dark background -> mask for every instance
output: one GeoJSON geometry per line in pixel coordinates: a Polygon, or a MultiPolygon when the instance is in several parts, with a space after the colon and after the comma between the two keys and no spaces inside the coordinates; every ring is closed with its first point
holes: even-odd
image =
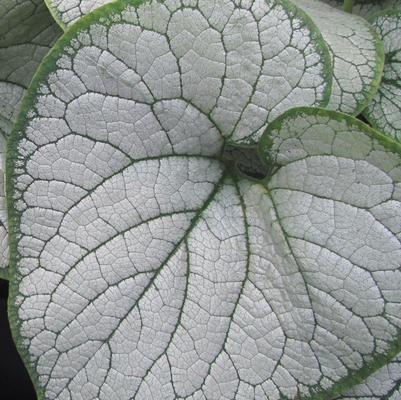
{"type": "Polygon", "coordinates": [[[36,400],[36,395],[29,377],[16,349],[12,338],[7,317],[8,282],[4,280],[0,279],[0,400],[36,400]]]}

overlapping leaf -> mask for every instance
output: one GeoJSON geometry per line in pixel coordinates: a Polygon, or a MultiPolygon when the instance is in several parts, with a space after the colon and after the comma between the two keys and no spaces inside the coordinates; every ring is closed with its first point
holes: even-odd
{"type": "Polygon", "coordinates": [[[382,75],[384,60],[383,44],[375,31],[368,22],[356,16],[335,9],[323,3],[319,0],[292,0],[295,4],[303,9],[315,22],[322,34],[330,50],[333,64],[333,88],[328,108],[335,110],[357,115],[365,108],[377,91],[382,75]]]}
{"type": "Polygon", "coordinates": [[[202,0],[196,8],[172,1],[147,3],[137,8],[122,2],[99,10],[73,27],[48,58],[30,90],[25,117],[21,117],[11,143],[8,179],[12,242],[11,320],[15,337],[42,399],[225,399],[308,398],[316,393],[333,394],[338,388],[352,385],[354,375],[364,376],[393,350],[400,326],[401,147],[353,119],[333,112],[311,109],[291,111],[271,125],[260,146],[273,176],[255,183],[232,170],[230,142],[257,141],[266,123],[295,103],[320,104],[326,97],[324,61],[320,38],[303,14],[287,2],[263,1],[218,7],[214,1],[202,0]]]}
{"type": "MultiPolygon", "coordinates": [[[[395,143],[340,114],[336,115],[321,111],[315,114],[314,109],[302,110],[299,115],[296,110],[288,117],[284,116],[271,127],[272,135],[266,135],[265,140],[268,148],[273,144],[273,149],[268,152],[274,156],[274,150],[279,151],[276,160],[279,164],[294,164],[283,176],[281,190],[288,186],[302,194],[297,200],[298,205],[288,200],[294,195],[282,196],[284,209],[288,210],[287,224],[293,229],[297,224],[297,235],[288,234],[289,240],[298,253],[306,281],[310,286],[313,300],[316,287],[310,278],[314,276],[313,281],[325,287],[326,295],[321,296],[328,300],[323,309],[328,313],[326,323],[331,317],[336,320],[339,311],[332,308],[336,301],[331,302],[330,298],[334,298],[348,308],[345,292],[349,286],[347,281],[351,276],[344,271],[339,275],[341,262],[328,262],[328,258],[323,256],[325,248],[334,252],[343,262],[345,253],[352,256],[348,259],[356,266],[368,265],[376,258],[368,248],[374,248],[389,255],[384,246],[390,244],[391,239],[385,244],[387,234],[386,229],[397,237],[395,244],[398,248],[401,237],[400,213],[401,209],[399,186],[400,172],[400,162],[384,154],[374,145],[370,150],[365,137],[361,142],[357,126],[370,135],[372,139],[377,138],[388,149],[400,150],[395,143]],[[358,173],[376,175],[373,171],[369,172],[368,163],[382,169],[387,163],[396,178],[393,193],[399,192],[395,197],[386,197],[384,186],[376,187],[378,195],[388,199],[372,207],[369,200],[364,204],[363,193],[373,194],[371,185],[357,177],[358,173]],[[323,158],[329,158],[335,148],[341,149],[341,155],[348,161],[339,156],[336,162],[337,166],[323,170],[321,161],[309,164],[307,154],[316,156],[321,153],[323,158]],[[341,216],[339,200],[345,206],[350,205],[355,207],[360,200],[359,207],[372,216],[372,223],[358,219],[359,211],[349,209],[349,220],[344,224],[346,216],[341,216]],[[333,141],[333,132],[338,131],[339,125],[335,129],[333,119],[343,122],[344,135],[341,139],[338,134],[333,141]],[[348,172],[344,166],[352,159],[364,157],[363,153],[366,157],[365,161],[357,167],[358,160],[348,172]],[[333,199],[332,222],[327,207],[317,202],[333,199]],[[351,231],[363,236],[366,242],[357,246],[351,231]],[[305,251],[306,245],[311,247],[309,251],[317,244],[321,248],[315,250],[314,256],[305,251]],[[311,128],[305,128],[302,113],[307,113],[311,128]],[[313,132],[313,123],[316,130],[328,134],[325,141],[323,134],[317,141],[317,132],[313,132]],[[335,179],[341,175],[347,177],[342,184],[338,185],[335,179]],[[299,164],[304,165],[309,173],[301,175],[299,164]],[[306,203],[306,210],[316,209],[315,217],[311,212],[304,211],[306,203]],[[377,223],[384,229],[377,230],[372,227],[377,223]],[[377,235],[375,240],[371,235],[375,230],[377,235]],[[356,261],[357,252],[361,256],[360,261],[356,261]],[[314,274],[318,271],[322,273],[320,277],[314,274]],[[338,282],[332,286],[331,279],[338,282]],[[310,195],[318,196],[314,198],[307,199],[310,195]],[[336,231],[341,235],[334,238],[336,231]],[[350,228],[350,235],[344,233],[350,228]],[[341,198],[334,193],[338,190],[341,198]],[[333,185],[327,183],[332,179],[333,185]],[[276,130],[277,138],[273,137],[276,130]],[[278,145],[274,144],[278,138],[278,145]],[[316,150],[320,143],[320,150],[316,150]]],[[[398,254],[394,260],[394,268],[388,268],[388,260],[377,260],[377,268],[367,268],[376,282],[383,297],[382,314],[370,319],[380,323],[374,327],[366,325],[370,333],[376,332],[384,341],[395,333],[390,326],[386,327],[379,321],[390,310],[388,317],[391,325],[400,328],[399,317],[392,313],[399,314],[400,288],[400,259],[398,254]],[[379,283],[387,280],[386,289],[379,283]]],[[[338,398],[351,400],[360,399],[368,400],[387,399],[397,400],[400,386],[401,370],[399,358],[395,358],[390,363],[368,378],[364,382],[338,398]]],[[[360,315],[353,306],[369,308],[365,295],[373,288],[356,270],[348,269],[366,284],[355,297],[351,309],[360,315]]],[[[280,169],[268,185],[274,197],[275,179],[283,173],[280,169]]],[[[336,335],[337,321],[333,322],[328,332],[336,335]]],[[[365,343],[365,339],[357,335],[356,340],[365,343]]],[[[339,338],[345,332],[340,329],[337,334],[339,338]]]]}
{"type": "MultiPolygon", "coordinates": [[[[0,137],[0,153],[4,155],[5,149],[5,139],[10,133],[14,122],[18,114],[25,91],[34,73],[50,47],[60,35],[61,31],[53,20],[45,5],[43,0],[2,0],[0,7],[0,137]]],[[[6,224],[7,224],[4,196],[4,189],[2,186],[0,198],[0,277],[7,277],[8,252],[6,224]]],[[[0,168],[0,185],[4,185],[3,176],[3,168],[0,168]]],[[[1,156],[1,164],[5,160],[1,156]]]]}
{"type": "Polygon", "coordinates": [[[374,126],[396,138],[397,140],[401,140],[401,7],[400,9],[387,11],[378,14],[372,17],[370,21],[380,34],[385,46],[385,60],[384,73],[379,91],[364,113],[364,114],[374,126]]]}

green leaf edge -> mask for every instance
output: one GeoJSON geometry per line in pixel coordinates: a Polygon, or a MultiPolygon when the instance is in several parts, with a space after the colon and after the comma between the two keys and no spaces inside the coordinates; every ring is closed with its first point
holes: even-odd
{"type": "MultiPolygon", "coordinates": [[[[324,61],[323,75],[326,85],[324,96],[320,102],[320,106],[324,107],[328,105],[332,94],[333,86],[333,79],[334,71],[331,52],[328,45],[321,32],[317,25],[309,14],[300,7],[295,4],[290,0],[276,0],[276,2],[280,3],[287,8],[285,9],[292,11],[296,15],[300,15],[304,20],[308,22],[309,26],[311,29],[311,37],[316,40],[317,48],[320,52],[320,55],[324,61]]],[[[384,46],[383,48],[383,61],[384,59],[384,46]]],[[[383,68],[384,66],[384,60],[383,62],[383,68]]]]}
{"type": "MultiPolygon", "coordinates": [[[[341,394],[337,399],[332,399],[335,400],[360,400],[367,399],[376,400],[374,399],[381,400],[389,400],[393,394],[401,388],[401,379],[399,379],[395,381],[394,385],[388,392],[381,396],[377,395],[373,397],[349,395],[346,393],[341,394]]],[[[394,363],[398,361],[394,360],[393,360],[389,363],[394,363]]],[[[396,398],[392,399],[396,400],[396,398]]]]}
{"type": "Polygon", "coordinates": [[[284,121],[298,114],[315,115],[330,118],[341,122],[345,121],[348,127],[355,127],[360,130],[368,136],[379,141],[383,146],[392,151],[401,155],[401,143],[400,143],[388,135],[370,126],[352,115],[328,109],[317,107],[295,107],[285,112],[278,117],[271,123],[269,124],[261,138],[258,151],[263,161],[266,157],[267,152],[271,144],[270,134],[274,130],[280,129],[284,121]]]}
{"type": "Polygon", "coordinates": [[[366,108],[373,99],[379,90],[384,71],[385,57],[384,44],[380,36],[376,30],[371,24],[370,22],[363,18],[354,14],[353,15],[357,18],[361,19],[365,24],[367,24],[370,31],[375,39],[374,41],[376,52],[376,61],[375,59],[376,66],[375,73],[374,77],[369,85],[364,84],[364,89],[360,92],[365,96],[364,100],[360,101],[358,106],[354,112],[350,115],[356,116],[365,110],[366,108]],[[368,90],[365,89],[370,86],[368,90]]]}
{"type": "Polygon", "coordinates": [[[69,27],[62,21],[61,16],[59,12],[54,5],[52,1],[53,0],[44,0],[44,2],[53,18],[55,21],[61,28],[64,32],[68,30],[69,27]]]}
{"type": "MultiPolygon", "coordinates": [[[[359,92],[363,95],[364,99],[357,102],[358,106],[353,113],[348,115],[358,116],[368,106],[379,90],[384,70],[385,58],[384,45],[379,34],[369,21],[362,17],[355,14],[351,14],[356,18],[360,19],[368,28],[374,39],[376,54],[375,66],[376,65],[374,77],[369,85],[363,82],[363,89],[359,92]]],[[[326,47],[329,52],[329,63],[331,67],[331,77],[326,81],[330,83],[330,95],[327,103],[321,104],[326,107],[329,103],[333,89],[333,79],[334,63],[333,58],[335,54],[331,47],[323,37],[318,27],[315,23],[312,17],[308,15],[307,11],[303,11],[301,6],[292,5],[297,8],[302,12],[302,13],[317,30],[326,47]]],[[[287,1],[288,0],[282,0],[282,2],[287,1]]],[[[328,3],[322,2],[326,5],[328,3]]]]}
{"type": "MultiPolygon", "coordinates": [[[[30,360],[29,352],[23,343],[23,339],[19,333],[21,323],[18,318],[18,310],[15,301],[18,294],[18,280],[17,265],[18,255],[17,248],[20,214],[14,207],[14,198],[15,194],[13,181],[15,174],[15,162],[18,156],[18,144],[24,137],[21,133],[29,120],[27,116],[28,110],[35,104],[35,100],[42,82],[55,67],[61,50],[72,40],[81,29],[87,28],[90,23],[94,23],[107,16],[109,12],[118,12],[123,10],[128,4],[137,7],[150,0],[118,0],[102,6],[81,18],[66,30],[43,60],[34,75],[23,101],[22,106],[7,143],[6,160],[6,184],[10,257],[8,271],[9,286],[8,315],[12,337],[37,394],[38,400],[46,400],[44,387],[40,385],[38,375],[30,360]]],[[[304,400],[327,400],[327,396],[339,394],[362,382],[367,377],[389,361],[396,354],[401,350],[401,331],[396,345],[389,356],[380,356],[377,365],[370,364],[344,378],[327,390],[317,392],[311,396],[302,398],[304,400]]],[[[331,96],[332,80],[332,64],[328,48],[317,27],[310,17],[301,9],[296,6],[289,0],[278,0],[289,10],[302,16],[308,23],[321,51],[322,58],[331,61],[325,63],[323,72],[327,83],[324,97],[321,102],[323,106],[327,105],[331,96]]],[[[267,133],[285,117],[299,110],[322,110],[334,115],[339,114],[348,119],[347,114],[341,114],[334,111],[329,111],[322,108],[300,107],[289,110],[280,116],[268,126],[259,143],[259,149],[267,133]]],[[[376,134],[394,144],[401,156],[401,146],[379,133],[371,130],[376,134]]],[[[44,0],[48,6],[49,0],[44,0]]],[[[230,142],[229,138],[225,139],[230,142]]]]}
{"type": "MultiPolygon", "coordinates": [[[[400,8],[392,9],[386,9],[375,13],[370,16],[369,15],[368,21],[371,25],[372,23],[372,28],[375,29],[373,25],[374,20],[379,17],[384,16],[398,16],[401,20],[401,5],[400,3],[400,8]]],[[[367,108],[365,106],[365,108],[362,112],[362,114],[373,128],[380,130],[381,128],[377,125],[376,120],[371,117],[369,112],[367,108]]],[[[381,42],[382,40],[378,32],[375,30],[380,40],[381,42]]],[[[381,82],[379,82],[378,93],[380,88],[381,82]]],[[[385,57],[385,55],[383,51],[383,57],[385,57]]],[[[374,95],[373,97],[369,100],[373,100],[374,95]]],[[[383,66],[384,68],[384,63],[383,66]]],[[[367,106],[369,105],[368,103],[367,106]]],[[[384,50],[384,46],[383,49],[384,50]]]]}
{"type": "MultiPolygon", "coordinates": [[[[71,26],[76,24],[77,21],[85,17],[87,15],[84,15],[81,17],[76,21],[68,25],[62,21],[61,14],[53,3],[53,1],[51,0],[44,0],[44,2],[53,18],[57,24],[61,27],[64,32],[66,32],[71,26]]],[[[103,6],[105,5],[98,7],[99,8],[105,7],[103,6]]],[[[92,13],[98,9],[95,9],[95,10],[90,13],[92,13]]],[[[132,0],[134,4],[136,2],[133,0],[132,0]]],[[[116,2],[116,0],[113,1],[116,2]]]]}

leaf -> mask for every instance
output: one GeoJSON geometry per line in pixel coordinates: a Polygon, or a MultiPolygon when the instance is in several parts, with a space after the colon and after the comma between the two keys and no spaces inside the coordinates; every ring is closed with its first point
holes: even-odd
{"type": "MultiPolygon", "coordinates": [[[[401,235],[400,214],[400,159],[382,153],[384,148],[398,152],[400,148],[388,139],[349,117],[321,110],[316,113],[313,109],[292,110],[269,126],[268,132],[263,139],[273,162],[286,166],[284,170],[279,170],[268,185],[274,199],[276,190],[283,191],[290,187],[294,193],[298,191],[296,202],[289,200],[294,194],[290,193],[288,197],[282,195],[282,206],[286,213],[281,219],[284,230],[286,225],[297,233],[287,235],[304,272],[304,278],[311,289],[310,293],[313,300],[315,291],[319,291],[314,282],[326,288],[320,297],[325,299],[325,311],[330,310],[325,322],[330,324],[329,333],[341,337],[343,330],[337,326],[338,311],[332,307],[338,302],[359,316],[362,314],[353,307],[363,307],[368,315],[369,301],[365,296],[375,285],[364,281],[364,287],[351,294],[347,280],[351,277],[339,266],[346,258],[355,266],[368,271],[383,297],[382,312],[374,317],[363,318],[366,328],[376,339],[375,350],[382,354],[388,346],[380,347],[392,337],[397,337],[397,346],[390,347],[392,356],[400,351],[398,330],[401,323],[399,319],[400,283],[400,259],[397,255],[391,268],[388,260],[375,259],[374,252],[389,254],[390,236],[394,235],[394,245],[399,248],[401,235]],[[383,186],[370,185],[362,176],[377,179],[381,173],[368,172],[372,166],[381,170],[393,181],[394,195],[387,194],[383,186]],[[337,155],[336,163],[323,169],[322,160],[337,155]],[[333,203],[332,207],[325,207],[321,202],[330,199],[333,203]],[[348,208],[348,216],[338,210],[342,207],[348,208]],[[384,327],[382,318],[388,319],[389,325],[384,327]],[[334,252],[329,255],[323,256],[326,249],[334,252]],[[320,161],[311,163],[311,159],[320,157],[320,161]],[[302,170],[311,172],[302,177],[302,170]],[[358,236],[365,242],[358,245],[358,236]],[[336,284],[328,283],[330,279],[337,280],[336,284]],[[350,160],[348,174],[345,166],[350,160]],[[353,304],[347,303],[354,296],[353,304]],[[316,244],[320,247],[311,252],[316,244]],[[374,186],[378,197],[372,191],[374,186]],[[327,136],[321,134],[325,129],[327,136]],[[331,315],[334,321],[328,321],[331,315]]],[[[364,382],[336,399],[351,400],[398,399],[401,374],[400,359],[395,359],[367,378],[364,382]]],[[[355,282],[362,278],[361,271],[350,268],[348,272],[359,275],[355,282]]],[[[356,335],[356,341],[366,343],[366,339],[356,335]]],[[[373,369],[377,369],[379,365],[372,362],[373,369]]],[[[325,348],[331,353],[331,346],[325,348]]]]}
{"type": "MultiPolygon", "coordinates": [[[[56,25],[42,0],[3,0],[0,6],[0,165],[4,164],[5,142],[4,138],[8,137],[19,112],[25,91],[33,75],[43,58],[57,38],[61,35],[61,31],[56,25]]],[[[4,188],[3,167],[0,167],[0,277],[7,278],[8,257],[6,224],[7,218],[4,197],[4,188]]]]}
{"type": "Polygon", "coordinates": [[[400,147],[351,118],[329,111],[291,111],[272,125],[261,144],[270,161],[265,170],[273,175],[258,182],[246,179],[232,168],[230,145],[238,147],[246,132],[259,132],[271,117],[302,101],[318,104],[326,97],[320,38],[306,18],[289,3],[257,1],[249,4],[220,3],[204,0],[195,7],[168,2],[151,4],[155,12],[140,19],[149,3],[134,8],[127,1],[106,6],[78,22],[63,37],[38,71],[10,143],[6,178],[11,231],[11,269],[10,316],[13,333],[41,399],[247,399],[309,398],[318,393],[325,396],[352,385],[356,376],[365,378],[373,364],[385,362],[399,332],[400,232],[400,147]],[[302,60],[310,65],[291,85],[302,60]],[[270,93],[259,108],[254,107],[262,93],[270,93]],[[274,65],[282,66],[291,59],[288,69],[273,69],[274,65]],[[162,20],[153,16],[165,13],[171,16],[162,20]]]}
{"type": "Polygon", "coordinates": [[[398,356],[387,365],[383,367],[369,377],[367,379],[364,383],[357,386],[347,393],[337,398],[337,400],[354,400],[358,399],[375,400],[387,399],[388,400],[398,400],[401,396],[401,356],[398,356]]]}
{"type": "MultiPolygon", "coordinates": [[[[353,0],[353,8],[352,13],[360,16],[366,18],[368,18],[377,12],[387,9],[391,9],[400,6],[401,2],[400,0],[353,0]]],[[[344,0],[319,0],[338,8],[342,10],[343,6],[344,0]]]]}
{"type": "Polygon", "coordinates": [[[336,10],[318,0],[292,0],[295,4],[303,9],[313,20],[321,32],[330,50],[333,64],[333,86],[331,98],[327,107],[334,110],[356,115],[364,109],[376,93],[378,89],[382,75],[384,60],[384,51],[382,42],[375,31],[367,21],[353,15],[336,10]]]}
{"type": "Polygon", "coordinates": [[[88,14],[103,5],[113,2],[115,0],[44,0],[48,5],[53,14],[55,19],[63,30],[68,30],[66,29],[77,21],[82,17],[88,14]]]}
{"type": "Polygon", "coordinates": [[[377,14],[370,19],[370,21],[379,33],[384,43],[385,49],[385,62],[383,78],[378,92],[363,114],[373,126],[389,134],[398,140],[401,140],[401,39],[401,8],[398,10],[393,10],[387,11],[377,14]]]}

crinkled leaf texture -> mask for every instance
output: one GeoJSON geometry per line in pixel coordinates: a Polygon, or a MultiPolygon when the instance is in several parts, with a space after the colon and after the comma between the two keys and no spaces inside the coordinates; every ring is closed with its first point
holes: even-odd
{"type": "Polygon", "coordinates": [[[401,140],[401,7],[397,10],[391,10],[380,13],[372,17],[370,21],[379,33],[384,43],[385,49],[385,62],[383,78],[378,92],[364,113],[366,117],[372,125],[396,138],[397,140],[401,140]]]}
{"type": "MultiPolygon", "coordinates": [[[[352,13],[363,17],[368,18],[377,12],[387,9],[390,9],[398,7],[401,5],[401,0],[353,0],[353,8],[352,13]]],[[[320,0],[334,7],[341,9],[343,8],[344,0],[320,0]]]]}
{"type": "Polygon", "coordinates": [[[372,26],[366,21],[357,16],[338,10],[323,3],[319,0],[292,0],[295,4],[303,9],[314,21],[323,35],[332,56],[333,68],[333,87],[330,101],[327,107],[334,110],[356,115],[364,109],[377,92],[382,75],[384,62],[384,51],[382,42],[372,26]]]}
{"type": "Polygon", "coordinates": [[[49,8],[53,12],[54,17],[61,27],[65,30],[74,23],[82,17],[93,11],[103,5],[113,2],[115,0],[42,0],[47,3],[49,8]]]}
{"type": "Polygon", "coordinates": [[[358,399],[363,400],[397,400],[401,399],[401,356],[397,356],[392,362],[383,367],[366,379],[364,383],[356,386],[344,395],[338,397],[337,400],[354,400],[358,399]]]}
{"type": "MultiPolygon", "coordinates": [[[[0,164],[4,165],[5,139],[10,133],[18,114],[25,91],[34,73],[51,46],[61,34],[61,31],[53,20],[50,14],[42,0],[2,0],[0,6],[0,164]]],[[[4,168],[0,166],[0,277],[4,278],[8,276],[7,270],[8,258],[7,218],[4,195],[4,179],[3,174],[4,168]]]]}
{"type": "Polygon", "coordinates": [[[355,376],[366,377],[373,365],[385,362],[395,349],[400,325],[401,192],[400,147],[348,116],[318,109],[297,109],[271,124],[258,149],[275,172],[261,183],[245,179],[225,164],[225,147],[231,141],[238,145],[250,136],[257,142],[268,121],[296,103],[320,104],[327,99],[325,63],[330,60],[320,46],[321,38],[304,14],[287,2],[261,1],[240,4],[202,0],[196,8],[172,2],[137,5],[123,2],[105,6],[77,22],[58,43],[37,74],[11,140],[7,169],[11,235],[11,265],[10,320],[16,341],[41,399],[100,399],[115,400],[223,399],[230,400],[311,398],[317,393],[328,395],[352,385],[355,376]]]}

